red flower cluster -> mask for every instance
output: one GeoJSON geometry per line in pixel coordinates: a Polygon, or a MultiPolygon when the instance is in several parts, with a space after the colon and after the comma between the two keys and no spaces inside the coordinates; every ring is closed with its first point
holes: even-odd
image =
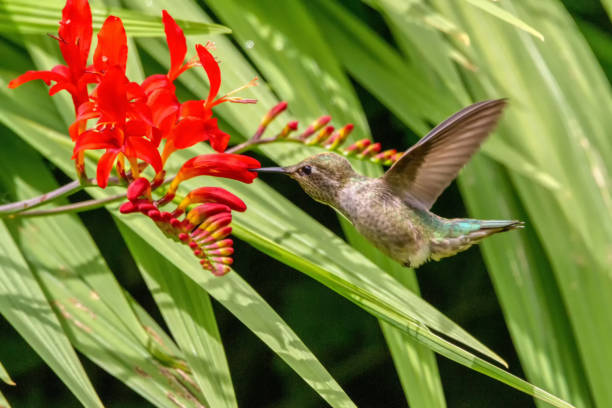
{"type": "MultiPolygon", "coordinates": [[[[66,90],[71,94],[77,116],[68,131],[74,143],[73,157],[79,177],[85,180],[84,155],[85,150],[105,149],[97,167],[97,184],[103,188],[107,186],[111,171],[115,167],[120,178],[131,184],[128,190],[128,202],[121,207],[122,213],[141,212],[151,217],[167,235],[187,243],[202,260],[203,266],[217,274],[227,273],[231,259],[226,257],[232,253],[231,240],[225,239],[230,230],[231,210],[245,211],[246,207],[237,197],[222,189],[199,189],[189,194],[173,213],[160,211],[159,207],[171,201],[180,182],[199,175],[233,178],[250,184],[257,175],[249,170],[260,166],[256,160],[246,156],[224,154],[230,137],[218,128],[217,119],[213,117],[213,107],[223,102],[255,103],[254,100],[231,97],[234,92],[217,98],[220,87],[221,75],[218,63],[210,52],[211,44],[196,46],[197,57],[184,63],[187,50],[186,41],[182,30],[167,12],[163,11],[163,20],[171,64],[167,74],[151,75],[140,84],[131,81],[125,76],[128,50],[126,33],[121,20],[113,15],[107,18],[98,34],[98,43],[93,55],[93,64],[87,66],[92,36],[92,19],[88,0],[68,0],[63,11],[57,38],[66,65],[59,65],[48,71],[29,71],[9,83],[11,89],[31,80],[40,79],[49,85],[55,82],[48,92],[52,95],[61,90],[66,90]],[[167,195],[156,202],[150,192],[164,182],[164,166],[170,155],[176,150],[188,148],[202,141],[208,141],[217,154],[198,156],[186,162],[174,179],[167,195]],[[176,96],[174,82],[183,72],[195,66],[203,66],[210,84],[210,90],[206,100],[192,100],[181,103],[176,96]],[[156,173],[152,182],[141,176],[141,172],[150,165],[156,173]],[[188,213],[182,222],[177,219],[191,202],[202,204],[188,213]]],[[[253,81],[244,87],[253,85],[253,81]]]]}

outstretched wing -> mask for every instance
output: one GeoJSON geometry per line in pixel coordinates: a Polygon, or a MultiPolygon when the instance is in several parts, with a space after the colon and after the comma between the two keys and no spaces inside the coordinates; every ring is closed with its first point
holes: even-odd
{"type": "Polygon", "coordinates": [[[457,175],[459,171],[475,152],[496,125],[506,103],[505,99],[482,101],[467,107],[456,113],[438,125],[417,143],[408,149],[403,155],[382,177],[398,194],[406,194],[406,198],[415,199],[427,209],[431,207],[438,197],[457,175]]]}

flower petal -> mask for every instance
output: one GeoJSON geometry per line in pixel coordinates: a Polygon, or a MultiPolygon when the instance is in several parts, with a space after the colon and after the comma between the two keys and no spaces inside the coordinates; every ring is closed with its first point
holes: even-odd
{"type": "Polygon", "coordinates": [[[99,112],[95,110],[95,104],[91,100],[80,105],[77,110],[77,115],[74,122],[70,125],[69,129],[69,133],[72,140],[76,140],[79,135],[79,132],[85,128],[85,123],[89,120],[100,116],[99,112]]]}
{"type": "Polygon", "coordinates": [[[66,4],[62,12],[62,18],[58,32],[60,40],[59,45],[63,56],[75,80],[82,74],[86,66],[91,44],[92,30],[92,18],[88,0],[67,0],[66,4]]]}
{"type": "Polygon", "coordinates": [[[110,67],[115,66],[119,66],[124,73],[126,68],[128,50],[126,33],[122,22],[119,18],[111,15],[106,19],[97,36],[98,42],[93,59],[95,69],[99,72],[104,72],[110,67]]]}
{"type": "Polygon", "coordinates": [[[79,135],[76,141],[73,151],[73,158],[80,152],[85,150],[108,149],[112,149],[117,150],[121,148],[121,138],[119,133],[115,130],[106,130],[102,131],[92,130],[87,130],[79,135]]]}
{"type": "Polygon", "coordinates": [[[169,80],[172,81],[178,77],[182,71],[182,67],[187,51],[186,40],[182,30],[176,23],[175,21],[166,10],[162,10],[162,18],[171,60],[171,66],[168,75],[169,80]]]}
{"type": "Polygon", "coordinates": [[[128,108],[127,115],[129,119],[145,123],[150,127],[154,125],[151,111],[147,104],[143,102],[139,101],[128,103],[128,108]]]}
{"type": "Polygon", "coordinates": [[[260,168],[260,163],[255,159],[244,155],[219,153],[215,154],[200,155],[193,158],[184,163],[171,185],[170,190],[174,187],[176,188],[180,182],[201,175],[207,175],[228,178],[248,183],[250,183],[257,177],[257,173],[249,171],[249,169],[260,168]]]}
{"type": "Polygon", "coordinates": [[[100,121],[121,124],[125,123],[127,103],[126,94],[126,88],[127,80],[123,71],[119,68],[115,66],[108,69],[97,88],[97,105],[102,117],[100,121]]]}
{"type": "Polygon", "coordinates": [[[137,199],[141,196],[150,197],[151,193],[151,187],[150,183],[146,178],[140,177],[132,182],[128,187],[127,192],[127,196],[128,200],[133,201],[137,199]]]}
{"type": "Polygon", "coordinates": [[[21,85],[26,82],[39,79],[44,81],[48,86],[51,81],[62,82],[70,80],[58,73],[51,71],[35,71],[31,70],[26,72],[18,77],[10,81],[8,85],[9,88],[13,89],[21,85]]]}
{"type": "Polygon", "coordinates": [[[179,118],[186,118],[191,116],[206,120],[210,119],[212,116],[212,110],[205,106],[206,101],[191,100],[193,101],[186,101],[181,104],[181,109],[179,114],[179,118]]]}
{"type": "Polygon", "coordinates": [[[190,147],[199,142],[207,140],[208,136],[207,132],[205,132],[205,122],[198,118],[189,117],[181,120],[173,129],[172,136],[173,145],[174,149],[184,149],[190,147]]]}
{"type": "Polygon", "coordinates": [[[209,106],[217,95],[219,91],[221,80],[221,74],[218,63],[210,52],[202,44],[197,44],[196,49],[201,63],[205,70],[209,80],[210,86],[209,93],[205,105],[209,106]]]}
{"type": "Polygon", "coordinates": [[[224,152],[228,144],[230,139],[230,135],[220,130],[217,126],[217,118],[213,118],[205,122],[204,131],[210,141],[211,146],[215,151],[220,152],[224,152]]]}
{"type": "Polygon", "coordinates": [[[153,92],[161,88],[168,88],[171,92],[175,93],[175,87],[173,83],[168,80],[167,76],[162,74],[156,74],[148,76],[142,83],[141,86],[147,96],[153,92]]]}
{"type": "Polygon", "coordinates": [[[97,170],[97,183],[101,188],[105,188],[107,185],[109,176],[116,158],[119,152],[115,150],[110,150],[103,154],[101,158],[98,163],[97,170]]]}
{"type": "Polygon", "coordinates": [[[140,137],[131,137],[127,139],[126,153],[125,151],[126,157],[136,157],[150,164],[154,168],[156,172],[160,172],[163,168],[161,158],[159,152],[152,142],[147,139],[140,137]],[[128,154],[128,149],[131,152],[128,154]]]}
{"type": "Polygon", "coordinates": [[[226,205],[232,209],[241,212],[246,211],[246,204],[239,198],[225,189],[216,187],[201,187],[190,192],[187,196],[180,204],[178,208],[183,210],[189,205],[195,203],[217,203],[226,205]]]}
{"type": "Polygon", "coordinates": [[[137,120],[132,120],[127,122],[124,129],[126,137],[142,137],[147,135],[149,126],[146,122],[137,120]]]}
{"type": "Polygon", "coordinates": [[[153,124],[165,133],[169,132],[170,129],[176,120],[180,105],[173,91],[171,91],[165,88],[160,88],[150,93],[147,100],[147,104],[151,110],[152,114],[152,120],[153,124]]]}

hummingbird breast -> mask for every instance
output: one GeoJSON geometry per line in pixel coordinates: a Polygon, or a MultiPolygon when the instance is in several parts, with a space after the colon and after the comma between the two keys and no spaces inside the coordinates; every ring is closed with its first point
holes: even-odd
{"type": "Polygon", "coordinates": [[[359,181],[347,183],[338,194],[338,210],[349,219],[360,233],[373,243],[376,247],[396,261],[406,265],[417,266],[425,262],[430,256],[430,243],[431,233],[423,216],[399,197],[391,192],[387,185],[379,179],[363,179],[359,181]]]}

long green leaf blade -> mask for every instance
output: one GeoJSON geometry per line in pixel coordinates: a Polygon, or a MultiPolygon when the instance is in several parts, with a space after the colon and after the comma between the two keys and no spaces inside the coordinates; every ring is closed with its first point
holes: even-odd
{"type": "Polygon", "coordinates": [[[185,358],[193,372],[196,380],[201,388],[209,405],[215,407],[236,407],[237,403],[225,354],[209,296],[197,285],[123,224],[119,223],[120,230],[144,277],[146,282],[158,305],[168,326],[179,346],[184,352],[185,358]]]}
{"type": "Polygon", "coordinates": [[[101,407],[102,405],[67,338],[63,331],[61,326],[31,270],[12,237],[4,222],[0,222],[0,260],[2,273],[0,273],[0,312],[40,356],[46,363],[50,365],[60,378],[84,405],[101,407]]]}
{"type": "Polygon", "coordinates": [[[512,173],[512,179],[540,237],[542,245],[551,264],[570,320],[595,403],[602,406],[612,404],[612,394],[603,379],[608,378],[612,361],[612,351],[600,345],[610,341],[612,322],[604,311],[611,307],[612,283],[609,278],[611,258],[607,257],[612,239],[612,196],[610,184],[612,145],[607,135],[610,119],[607,109],[611,99],[610,85],[570,18],[560,4],[549,0],[538,3],[537,12],[532,4],[504,4],[508,10],[539,27],[548,40],[543,45],[529,37],[510,29],[492,24],[489,18],[482,19],[466,7],[464,16],[477,35],[484,32],[498,44],[510,44],[503,59],[499,61],[499,47],[485,41],[479,42],[480,57],[488,67],[491,80],[473,87],[479,92],[479,87],[500,87],[520,101],[521,109],[516,111],[508,136],[561,183],[562,188],[554,194],[542,190],[512,173]],[[519,69],[528,62],[534,66],[534,70],[519,69]]]}
{"type": "MultiPolygon", "coordinates": [[[[58,22],[61,18],[61,12],[64,4],[60,2],[40,3],[34,3],[15,0],[3,0],[0,4],[0,32],[46,35],[48,33],[56,33],[58,26],[58,22]]],[[[155,16],[146,13],[130,10],[98,7],[92,9],[93,29],[98,32],[108,15],[114,15],[122,19],[127,35],[133,37],[159,37],[164,36],[163,26],[160,15],[155,16]]],[[[217,24],[210,24],[187,20],[176,20],[186,34],[221,34],[232,32],[228,28],[217,24]]]]}
{"type": "Polygon", "coordinates": [[[0,392],[0,408],[11,408],[11,407],[4,395],[0,392]]]}
{"type": "Polygon", "coordinates": [[[15,385],[14,381],[13,381],[2,363],[0,363],[0,380],[9,385],[15,385]]]}
{"type": "Polygon", "coordinates": [[[542,41],[544,41],[544,36],[537,30],[518,17],[489,0],[463,0],[493,16],[510,24],[536,37],[542,41]]]}

